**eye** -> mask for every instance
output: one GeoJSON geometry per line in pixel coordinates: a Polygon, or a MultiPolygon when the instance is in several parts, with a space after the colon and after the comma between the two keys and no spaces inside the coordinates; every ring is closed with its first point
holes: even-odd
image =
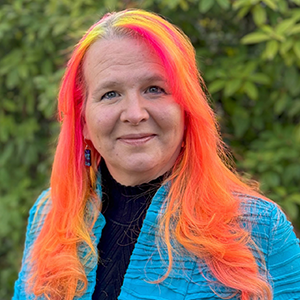
{"type": "Polygon", "coordinates": [[[151,86],[145,91],[149,93],[158,94],[165,93],[165,90],[164,89],[157,86],[151,86]]]}
{"type": "Polygon", "coordinates": [[[106,99],[110,99],[120,96],[120,94],[114,91],[110,91],[106,93],[101,97],[101,100],[106,99]]]}

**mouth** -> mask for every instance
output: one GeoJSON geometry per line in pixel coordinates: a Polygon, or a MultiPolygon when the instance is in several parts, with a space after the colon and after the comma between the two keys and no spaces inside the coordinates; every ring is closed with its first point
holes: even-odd
{"type": "Polygon", "coordinates": [[[121,136],[116,140],[120,140],[119,141],[129,145],[136,145],[134,146],[142,145],[146,143],[156,137],[156,135],[155,134],[145,133],[146,134],[143,133],[139,134],[129,134],[121,136]]]}

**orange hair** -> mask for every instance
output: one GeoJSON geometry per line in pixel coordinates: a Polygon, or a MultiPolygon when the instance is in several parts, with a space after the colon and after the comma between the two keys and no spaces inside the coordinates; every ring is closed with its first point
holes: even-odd
{"type": "Polygon", "coordinates": [[[214,115],[208,103],[203,89],[204,83],[197,69],[194,49],[189,40],[181,30],[155,14],[139,10],[128,10],[117,13],[108,14],[90,28],[77,45],[70,60],[60,89],[58,109],[62,125],[51,177],[51,210],[47,215],[40,233],[35,243],[30,260],[33,267],[30,282],[32,292],[37,296],[42,295],[50,299],[69,299],[82,295],[87,286],[87,280],[83,265],[86,263],[97,264],[97,254],[92,242],[91,229],[96,220],[100,205],[100,200],[94,191],[97,168],[101,156],[92,146],[93,164],[89,173],[84,165],[84,150],[82,114],[85,100],[84,79],[81,71],[85,53],[91,44],[98,39],[114,36],[128,36],[145,40],[151,45],[161,59],[167,72],[174,97],[186,112],[184,147],[178,158],[168,179],[172,182],[167,201],[167,207],[160,225],[168,251],[169,259],[169,267],[167,272],[159,281],[164,280],[171,271],[173,254],[171,240],[174,238],[192,254],[199,258],[204,259],[218,282],[234,289],[241,295],[241,299],[272,299],[271,290],[266,278],[259,273],[258,266],[249,246],[255,246],[248,229],[241,228],[237,217],[241,215],[239,198],[234,193],[256,194],[253,190],[241,181],[228,166],[223,144],[220,139],[214,115]],[[86,244],[87,256],[80,259],[77,254],[77,243],[86,244]],[[95,205],[94,215],[86,217],[85,212],[87,205],[95,205]]]}

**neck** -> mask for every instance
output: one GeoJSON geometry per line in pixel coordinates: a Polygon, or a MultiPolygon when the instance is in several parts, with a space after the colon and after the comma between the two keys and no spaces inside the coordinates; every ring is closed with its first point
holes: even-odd
{"type": "Polygon", "coordinates": [[[142,173],[137,172],[128,174],[127,172],[123,173],[120,169],[118,172],[114,172],[114,169],[110,169],[108,165],[107,168],[109,172],[115,181],[124,186],[135,186],[140,185],[144,183],[148,183],[154,180],[167,173],[168,173],[169,169],[163,169],[159,171],[161,172],[140,172],[142,173]]]}
{"type": "Polygon", "coordinates": [[[157,174],[150,174],[153,176],[149,176],[149,174],[144,172],[140,174],[129,174],[126,176],[122,176],[122,172],[118,172],[116,175],[109,167],[102,158],[99,168],[100,166],[101,172],[102,174],[106,174],[105,177],[111,177],[116,183],[125,188],[128,187],[137,187],[142,185],[143,184],[149,183],[158,179],[160,177],[159,182],[161,183],[167,178],[169,173],[168,170],[156,173],[157,174]]]}

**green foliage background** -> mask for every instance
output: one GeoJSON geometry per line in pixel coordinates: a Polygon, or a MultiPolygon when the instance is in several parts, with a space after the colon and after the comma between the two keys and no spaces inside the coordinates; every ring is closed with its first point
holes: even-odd
{"type": "Polygon", "coordinates": [[[219,119],[224,140],[230,146],[237,161],[238,170],[260,181],[262,191],[282,206],[293,222],[298,231],[300,227],[299,213],[300,197],[299,185],[300,179],[300,73],[300,0],[147,0],[143,1],[95,0],[1,0],[0,12],[0,197],[0,271],[0,299],[10,299],[21,261],[28,211],[38,194],[49,185],[50,169],[59,126],[55,119],[56,98],[60,80],[68,58],[75,44],[87,28],[108,11],[134,7],[142,8],[157,12],[182,28],[191,39],[196,49],[199,66],[212,96],[212,103],[219,119]]]}

